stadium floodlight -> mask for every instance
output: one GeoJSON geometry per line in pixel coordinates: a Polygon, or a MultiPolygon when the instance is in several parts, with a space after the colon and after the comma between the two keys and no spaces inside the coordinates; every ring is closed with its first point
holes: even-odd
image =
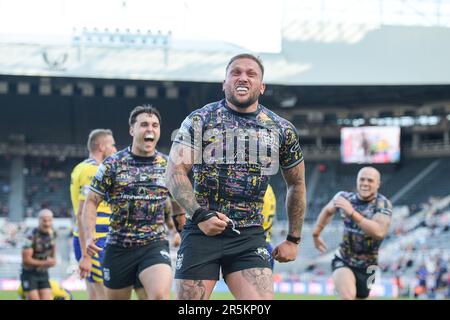
{"type": "Polygon", "coordinates": [[[128,98],[135,98],[137,95],[137,87],[132,85],[126,85],[124,88],[124,96],[128,98]]]}
{"type": "Polygon", "coordinates": [[[153,86],[147,86],[145,89],[145,96],[148,98],[157,98],[158,96],[158,88],[153,86]]]}
{"type": "Polygon", "coordinates": [[[106,97],[115,97],[116,95],[116,87],[113,85],[107,85],[103,86],[103,96],[106,97]]]}
{"type": "Polygon", "coordinates": [[[39,85],[39,94],[42,95],[51,95],[52,91],[52,87],[50,82],[48,81],[44,82],[41,82],[39,85]]]}
{"type": "Polygon", "coordinates": [[[95,88],[93,84],[91,83],[85,82],[81,82],[83,83],[79,83],[78,86],[81,90],[82,97],[83,96],[94,96],[95,94],[95,88]]]}
{"type": "Polygon", "coordinates": [[[8,82],[4,81],[0,81],[0,94],[8,94],[9,90],[9,86],[8,82]]]}
{"type": "Polygon", "coordinates": [[[17,93],[20,95],[26,95],[30,94],[31,88],[30,89],[30,84],[26,82],[19,82],[17,85],[17,93]]]}
{"type": "Polygon", "coordinates": [[[74,88],[73,84],[69,83],[67,83],[62,86],[61,85],[60,91],[60,95],[65,96],[69,96],[73,95],[74,88]]]}
{"type": "Polygon", "coordinates": [[[179,96],[179,91],[177,87],[170,87],[166,88],[166,98],[171,99],[177,99],[179,96]]]}

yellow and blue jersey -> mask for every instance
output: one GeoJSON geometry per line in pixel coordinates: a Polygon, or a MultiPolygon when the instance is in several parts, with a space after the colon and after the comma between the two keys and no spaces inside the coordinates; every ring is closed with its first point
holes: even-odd
{"type": "Polygon", "coordinates": [[[270,242],[271,238],[273,222],[274,216],[275,218],[276,208],[276,198],[273,190],[271,186],[272,185],[268,185],[265,195],[264,195],[262,212],[261,212],[264,218],[263,227],[265,232],[266,238],[266,242],[270,242]]]}
{"type": "MultiPolygon", "coordinates": [[[[74,215],[77,216],[79,201],[86,200],[90,185],[98,169],[98,164],[94,159],[88,158],[77,165],[73,170],[71,176],[70,192],[74,215]]],[[[106,201],[102,201],[97,208],[96,231],[95,237],[98,238],[106,237],[108,232],[109,222],[112,211],[106,201]]],[[[76,225],[73,233],[74,237],[78,237],[78,230],[76,225]]]]}

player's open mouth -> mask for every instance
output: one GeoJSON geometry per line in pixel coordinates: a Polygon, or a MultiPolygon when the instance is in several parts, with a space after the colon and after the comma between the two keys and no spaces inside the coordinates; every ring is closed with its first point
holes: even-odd
{"type": "Polygon", "coordinates": [[[144,137],[144,141],[149,142],[153,142],[155,138],[153,134],[151,132],[150,134],[146,134],[144,137]]]}
{"type": "Polygon", "coordinates": [[[242,86],[238,86],[237,88],[236,86],[236,91],[239,93],[244,94],[248,92],[250,90],[246,87],[242,86]]]}

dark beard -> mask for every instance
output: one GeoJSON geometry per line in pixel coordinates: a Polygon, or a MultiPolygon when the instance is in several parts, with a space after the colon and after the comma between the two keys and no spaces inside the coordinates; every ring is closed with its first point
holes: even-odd
{"type": "Polygon", "coordinates": [[[232,94],[226,93],[225,95],[227,100],[232,104],[238,108],[241,109],[246,109],[256,102],[257,100],[258,102],[259,95],[257,96],[250,96],[248,100],[243,102],[238,101],[232,94]]]}

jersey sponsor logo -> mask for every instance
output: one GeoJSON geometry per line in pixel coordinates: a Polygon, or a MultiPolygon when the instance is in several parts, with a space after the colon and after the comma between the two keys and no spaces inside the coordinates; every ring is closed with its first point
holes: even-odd
{"type": "MultiPolygon", "coordinates": [[[[200,132],[194,132],[194,140],[190,136],[190,132],[184,132],[183,139],[178,136],[174,140],[178,142],[185,141],[194,141],[194,145],[198,146],[195,150],[201,153],[196,155],[194,164],[213,164],[218,165],[225,164],[229,165],[234,164],[256,165],[262,169],[264,175],[269,175],[274,174],[278,171],[279,145],[277,142],[279,139],[279,134],[276,130],[262,129],[239,129],[233,128],[229,129],[219,128],[214,128],[208,129],[203,133],[200,127],[200,132]]],[[[191,162],[191,158],[186,156],[184,152],[181,154],[175,153],[171,154],[171,161],[177,164],[185,163],[185,160],[191,162]]]]}
{"type": "Polygon", "coordinates": [[[177,270],[181,269],[183,261],[184,255],[185,254],[178,254],[177,257],[176,264],[176,268],[177,270]]]}
{"type": "Polygon", "coordinates": [[[111,280],[110,273],[110,269],[108,268],[103,268],[103,276],[104,280],[109,281],[111,280]]]}

